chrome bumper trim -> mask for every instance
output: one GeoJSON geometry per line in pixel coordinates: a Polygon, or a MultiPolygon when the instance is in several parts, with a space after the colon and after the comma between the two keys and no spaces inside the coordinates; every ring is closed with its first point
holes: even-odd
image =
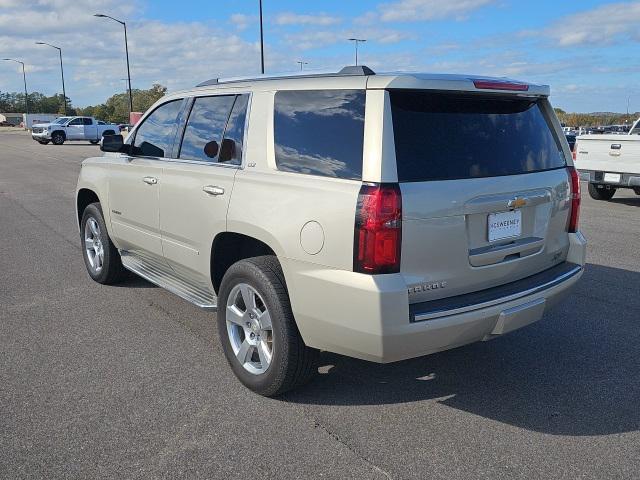
{"type": "Polygon", "coordinates": [[[413,315],[412,322],[417,322],[459,314],[477,310],[505,303],[542,292],[543,291],[554,287],[583,272],[583,266],[578,265],[570,270],[546,282],[531,288],[509,295],[498,298],[488,301],[451,309],[442,309],[421,313],[417,312],[413,315]]]}

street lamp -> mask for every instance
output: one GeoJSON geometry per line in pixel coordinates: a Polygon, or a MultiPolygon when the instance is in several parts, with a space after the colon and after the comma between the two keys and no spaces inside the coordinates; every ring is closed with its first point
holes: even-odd
{"type": "Polygon", "coordinates": [[[25,99],[26,120],[24,125],[25,129],[28,129],[29,115],[29,108],[28,97],[27,86],[26,81],[25,66],[24,62],[17,60],[8,58],[4,58],[3,61],[10,61],[22,64],[23,79],[24,83],[25,99]]]}
{"type": "Polygon", "coordinates": [[[308,62],[302,61],[297,61],[296,64],[297,62],[300,66],[300,71],[303,71],[303,67],[304,65],[308,65],[308,62]]]}
{"type": "Polygon", "coordinates": [[[350,38],[347,40],[352,41],[355,43],[355,64],[357,67],[358,63],[358,44],[366,42],[366,39],[350,38]]]}
{"type": "Polygon", "coordinates": [[[35,42],[36,44],[49,46],[58,50],[59,52],[60,64],[61,70],[62,84],[63,90],[64,114],[66,117],[67,113],[67,100],[65,88],[64,77],[63,63],[62,58],[61,48],[44,42],[35,42]]]}
{"type": "Polygon", "coordinates": [[[133,102],[131,84],[131,80],[129,60],[128,47],[127,31],[126,22],[122,21],[110,16],[102,14],[94,14],[95,17],[104,18],[108,18],[117,22],[121,24],[124,28],[125,49],[126,53],[126,60],[127,66],[129,99],[130,115],[133,111],[133,102]]]}
{"type": "Polygon", "coordinates": [[[263,74],[265,73],[264,62],[264,51],[263,28],[263,19],[262,0],[259,0],[259,9],[260,31],[260,42],[261,64],[261,73],[263,74]]]}

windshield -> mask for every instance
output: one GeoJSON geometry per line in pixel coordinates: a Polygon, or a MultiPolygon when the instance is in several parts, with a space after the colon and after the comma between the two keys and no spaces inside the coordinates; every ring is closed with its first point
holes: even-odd
{"type": "Polygon", "coordinates": [[[71,117],[61,117],[50,123],[55,124],[62,124],[67,122],[71,117]]]}
{"type": "Polygon", "coordinates": [[[459,94],[391,90],[390,94],[393,120],[398,178],[400,182],[458,179],[514,175],[564,167],[566,163],[560,142],[554,135],[537,100],[514,97],[506,98],[459,94]]]}

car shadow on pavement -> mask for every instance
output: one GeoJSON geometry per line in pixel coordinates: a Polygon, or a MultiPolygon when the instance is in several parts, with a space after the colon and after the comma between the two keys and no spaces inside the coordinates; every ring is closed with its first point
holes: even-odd
{"type": "Polygon", "coordinates": [[[611,203],[622,204],[630,206],[636,206],[640,207],[640,196],[635,196],[637,197],[627,197],[615,198],[615,197],[612,199],[608,201],[611,203]]]}
{"type": "Polygon", "coordinates": [[[628,432],[640,429],[640,298],[640,272],[588,264],[585,274],[568,299],[547,313],[540,322],[500,338],[398,363],[381,365],[322,352],[318,378],[308,386],[283,396],[283,400],[297,403],[348,406],[397,404],[427,400],[522,428],[550,434],[581,436],[628,432]]]}
{"type": "Polygon", "coordinates": [[[114,287],[137,288],[159,288],[154,284],[135,274],[126,270],[124,279],[120,282],[116,284],[110,285],[114,287]]]}

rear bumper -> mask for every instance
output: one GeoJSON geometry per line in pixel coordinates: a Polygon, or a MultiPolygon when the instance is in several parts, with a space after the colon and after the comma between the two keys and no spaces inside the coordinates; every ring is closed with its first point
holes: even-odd
{"type": "Polygon", "coordinates": [[[615,188],[636,188],[640,187],[640,173],[629,173],[605,171],[601,171],[580,169],[579,172],[581,180],[595,184],[608,185],[615,188]],[[616,173],[620,175],[620,181],[616,182],[604,181],[604,172],[616,173]]]}
{"type": "Polygon", "coordinates": [[[407,286],[401,274],[370,276],[345,271],[308,269],[300,265],[289,264],[286,272],[294,314],[300,331],[307,345],[320,349],[376,362],[385,363],[421,356],[478,341],[487,340],[522,327],[539,320],[545,311],[566,296],[569,290],[579,279],[583,272],[586,242],[581,233],[571,234],[569,256],[564,264],[519,282],[502,287],[505,295],[499,295],[486,291],[449,300],[452,308],[443,308],[442,302],[429,310],[428,305],[410,306],[408,302],[407,286]],[[473,303],[473,295],[479,296],[473,303]]]}

